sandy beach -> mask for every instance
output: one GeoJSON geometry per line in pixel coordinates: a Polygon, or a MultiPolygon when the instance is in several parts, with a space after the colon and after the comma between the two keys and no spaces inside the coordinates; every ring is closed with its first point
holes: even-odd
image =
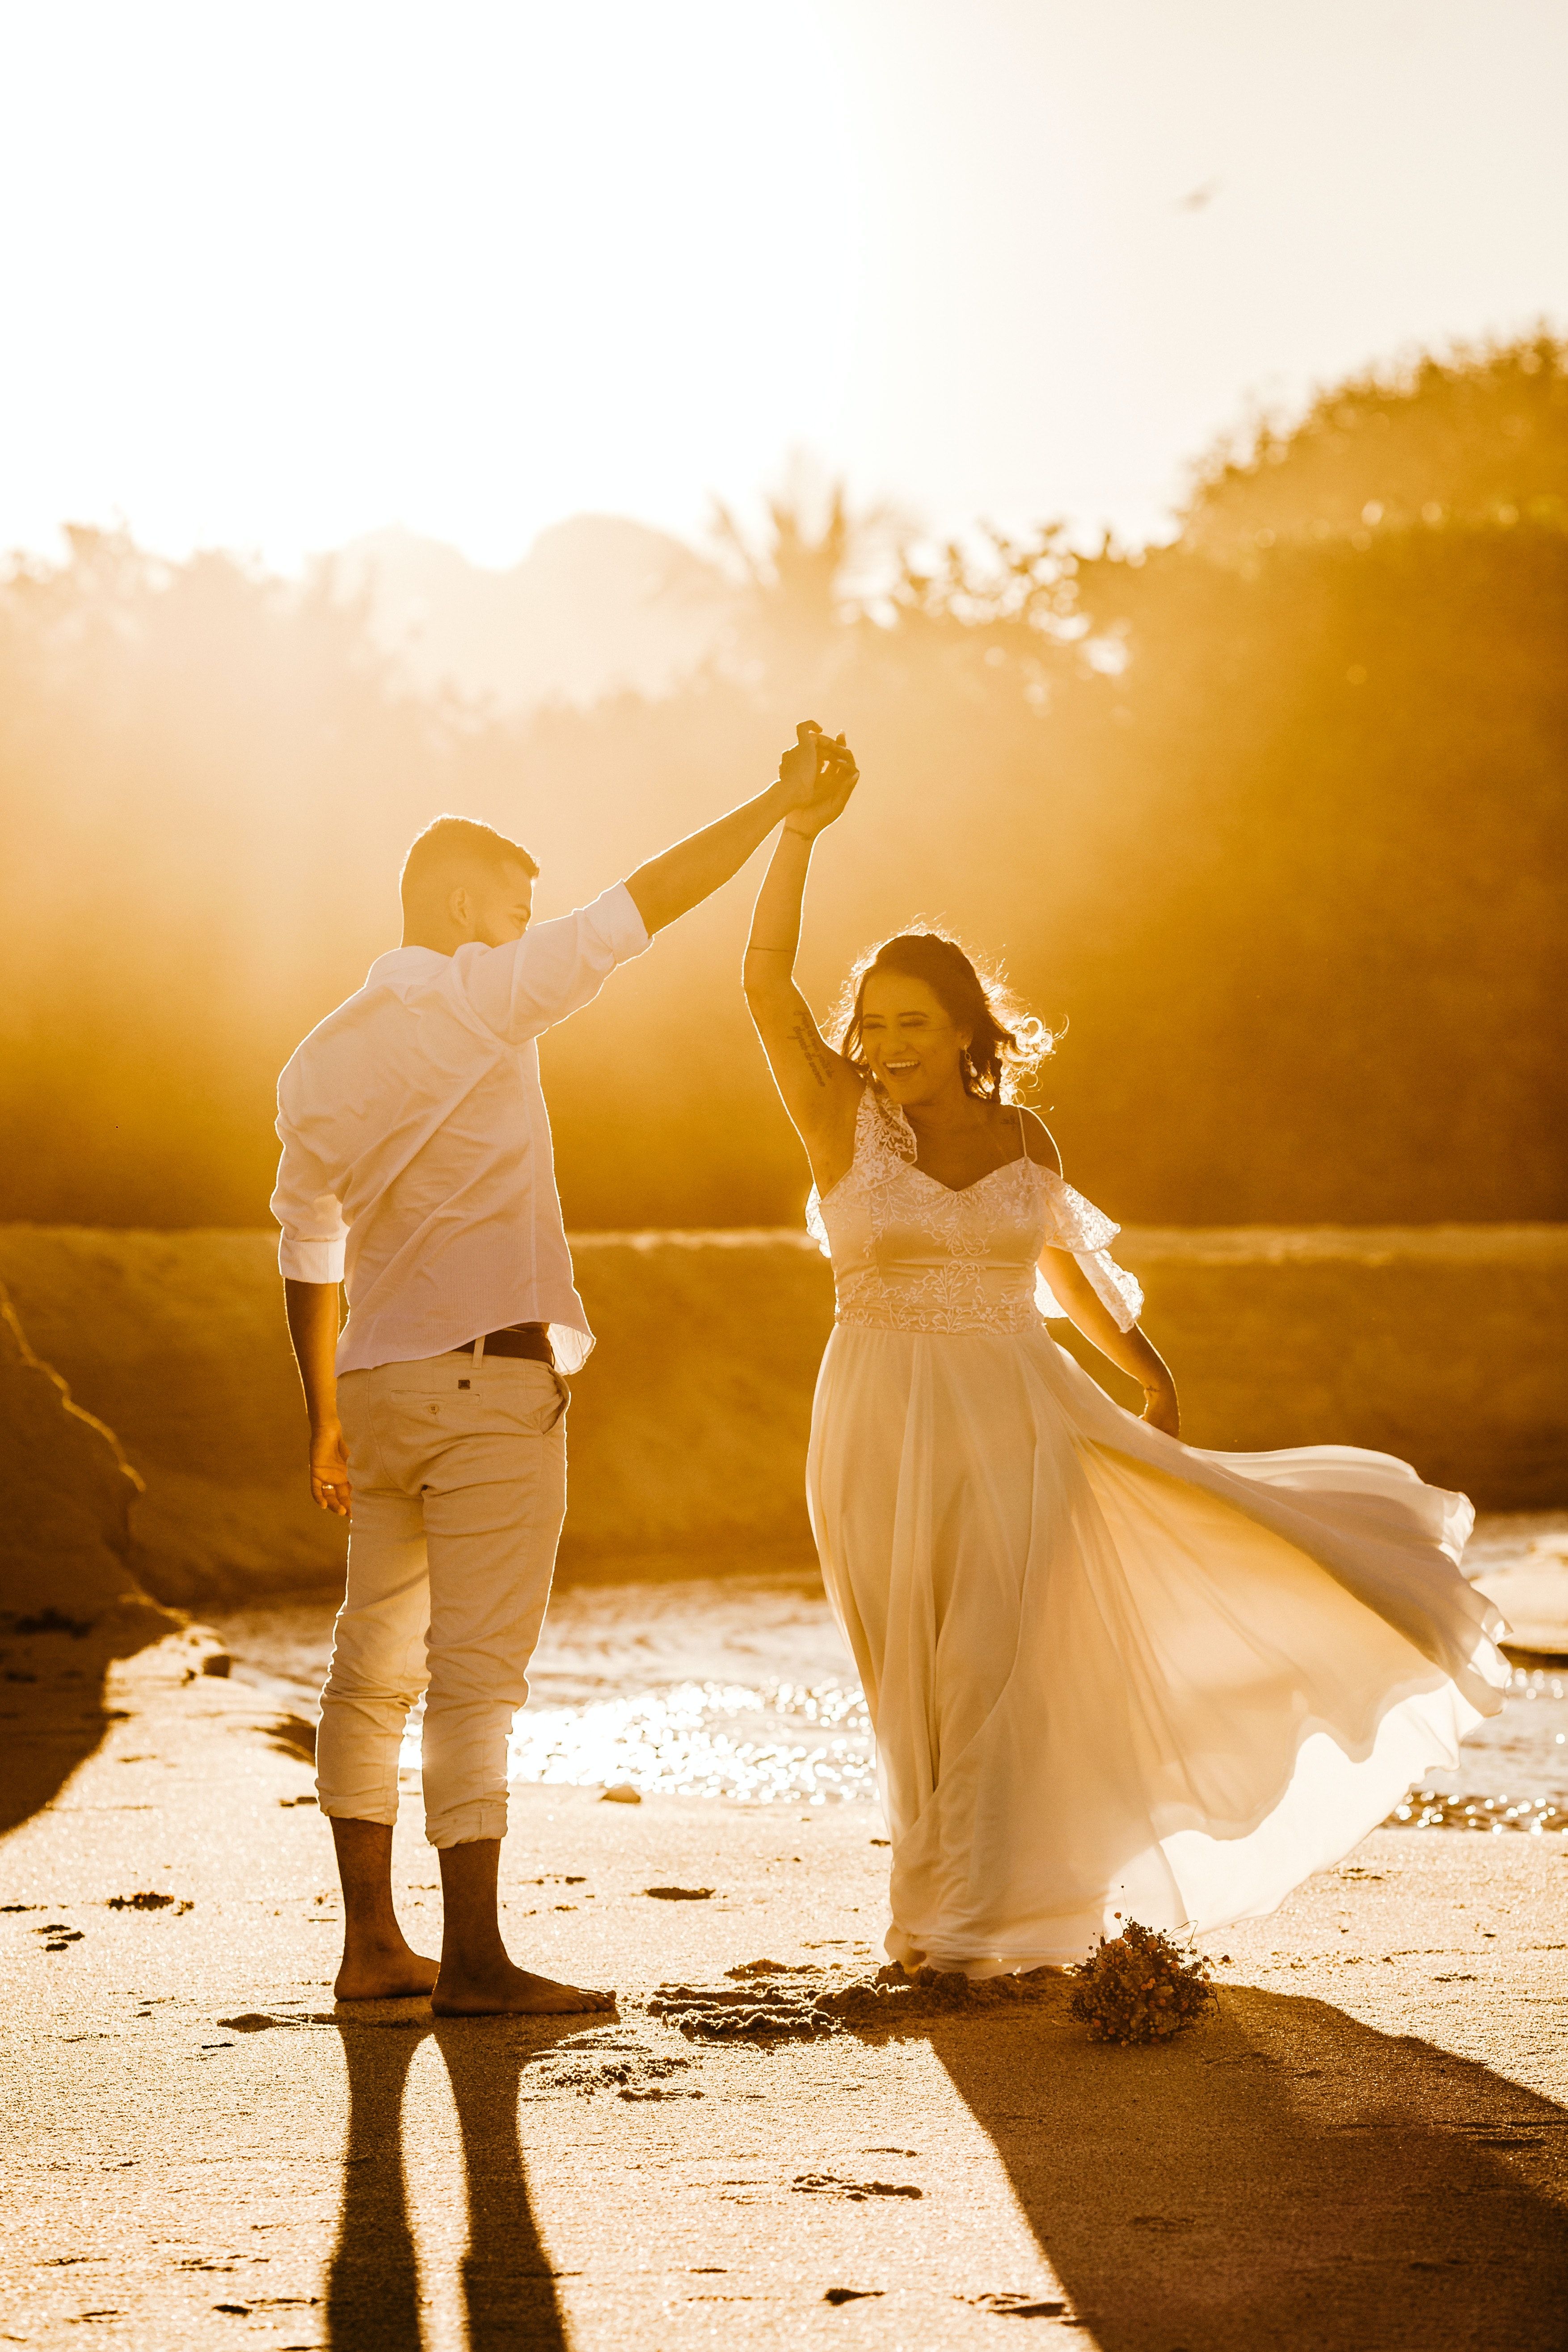
{"type": "Polygon", "coordinates": [[[1208,5],[544,4],[14,6],[2,30],[9,473],[0,480],[0,2352],[971,2352],[1026,2331],[1100,2352],[1568,2352],[1568,1096],[1561,876],[1568,863],[1567,7],[1208,5]],[[429,1984],[447,2011],[569,1990],[570,2015],[485,2017],[335,1993],[429,1984]]]}
{"type": "MultiPolygon", "coordinates": [[[[64,1633],[14,1643],[5,1701],[34,1811],[4,1843],[0,1925],[14,1997],[5,2063],[11,2116],[5,2342],[287,2347],[626,2346],[985,2346],[1007,2316],[1115,2352],[1250,2352],[1250,2347],[1556,2347],[1568,2269],[1568,1844],[1557,1837],[1377,1832],[1345,1865],[1310,1880],[1277,1916],[1220,1938],[1218,2015],[1162,2053],[1096,2048],[1067,2014],[1067,1995],[963,2008],[817,1999],[870,1979],[880,1958],[885,1859],[871,1811],[650,1798],[634,1808],[573,1788],[520,1790],[502,1868],[506,1926],[519,1957],[547,1971],[619,1987],[620,2013],[608,2023],[433,2022],[424,2003],[333,2007],[339,1898],[309,1772],[264,1693],[201,1670],[215,1640],[196,1626],[120,1661],[64,1633]],[[677,1989],[762,1995],[788,2037],[708,2038],[702,2005],[677,1989]]],[[[410,1928],[437,1937],[439,1895],[414,1791],[397,1836],[396,1884],[410,1928]]]]}

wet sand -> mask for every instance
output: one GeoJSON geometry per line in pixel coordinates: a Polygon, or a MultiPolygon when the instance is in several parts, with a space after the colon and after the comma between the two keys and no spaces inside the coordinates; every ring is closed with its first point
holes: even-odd
{"type": "MultiPolygon", "coordinates": [[[[1557,2347],[1568,2267],[1568,1840],[1381,1832],[1268,1919],[1226,1935],[1217,2018],[1157,2053],[1091,2046],[1058,1992],[1037,2003],[892,2014],[816,1997],[868,1978],[879,1958],[885,1856],[869,1808],[650,1799],[623,1807],[567,1786],[520,1791],[502,1873],[509,1933],[530,1965],[622,1989],[616,2021],[434,2023],[423,2003],[333,2009],[338,1909],[326,1831],[265,1693],[200,1671],[213,1641],[197,1630],[106,1667],[99,1743],[0,1847],[1,1919],[11,2000],[4,2063],[10,2114],[4,2336],[28,2345],[349,2347],[984,2347],[1009,2317],[1110,2352],[1251,2352],[1263,2344],[1325,2347],[1557,2347]],[[715,1992],[771,1986],[826,2022],[784,2039],[696,2038],[675,1984],[715,1992]]],[[[83,1675],[68,1635],[30,1641],[16,1695],[54,1723],[83,1675]]],[[[413,1795],[395,1844],[401,1905],[416,1935],[437,1936],[439,1900],[413,1795]]],[[[27,1748],[27,1706],[5,1729],[27,1748]]]]}

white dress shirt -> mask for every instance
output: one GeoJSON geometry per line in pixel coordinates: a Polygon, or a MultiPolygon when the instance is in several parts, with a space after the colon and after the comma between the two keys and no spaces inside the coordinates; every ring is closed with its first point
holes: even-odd
{"type": "Polygon", "coordinates": [[[284,1276],[315,1284],[346,1280],[350,1312],[338,1345],[338,1372],[427,1358],[518,1321],[547,1324],[560,1370],[577,1370],[593,1346],[563,1230],[535,1042],[545,1030],[594,999],[614,966],[644,951],[650,938],[626,885],[618,883],[584,908],[529,929],[521,940],[495,948],[468,943],[449,956],[416,945],[377,958],[363,988],[322,1021],[293,1053],[279,1079],[278,1131],[284,1146],[271,1209],[282,1230],[279,1264],[284,1276]]]}

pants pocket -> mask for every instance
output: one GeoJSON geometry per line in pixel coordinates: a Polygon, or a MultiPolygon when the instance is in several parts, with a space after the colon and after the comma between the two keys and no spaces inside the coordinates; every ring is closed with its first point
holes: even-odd
{"type": "Polygon", "coordinates": [[[487,1420],[492,1413],[533,1436],[545,1437],[563,1424],[570,1402],[570,1391],[563,1376],[549,1366],[530,1364],[526,1381],[509,1375],[486,1387],[479,1411],[487,1420]]]}

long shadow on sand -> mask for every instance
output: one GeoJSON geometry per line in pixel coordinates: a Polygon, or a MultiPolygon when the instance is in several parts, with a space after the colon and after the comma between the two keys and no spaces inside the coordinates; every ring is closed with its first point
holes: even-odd
{"type": "Polygon", "coordinates": [[[1319,2000],[1240,1988],[1225,1991],[1219,2018],[1161,2052],[1094,2046],[1060,2006],[994,2021],[933,2023],[924,2034],[1000,2154],[1037,2238],[1101,2352],[1256,2352],[1260,2346],[1312,2346],[1314,2352],[1450,2352],[1506,2345],[1511,2352],[1559,2352],[1568,2305],[1568,2112],[1489,2070],[1416,2039],[1383,2034],[1319,2000]]]}
{"type": "Polygon", "coordinates": [[[409,2069],[419,2044],[433,2037],[447,2071],[459,2123],[467,2185],[468,2239],[461,2271],[469,2352],[518,2352],[518,2347],[563,2347],[567,2341],[550,2265],[532,2216],[519,2126],[519,2095],[522,2067],[562,2035],[581,2030],[582,2019],[569,2018],[553,2028],[488,2021],[390,2023],[345,2020],[342,2024],[349,2087],[349,2114],[342,2210],[326,2297],[327,2341],[335,2352],[423,2352],[417,2263],[408,2207],[403,2111],[409,2069]]]}
{"type": "Polygon", "coordinates": [[[105,1681],[110,1666],[174,1630],[177,1621],[150,1607],[111,1613],[101,1622],[75,1622],[48,1610],[41,1618],[0,1620],[0,1741],[5,1751],[5,1770],[0,1777],[0,1835],[4,1835],[54,1801],[68,1778],[95,1752],[115,1714],[105,1706],[105,1681]]]}

